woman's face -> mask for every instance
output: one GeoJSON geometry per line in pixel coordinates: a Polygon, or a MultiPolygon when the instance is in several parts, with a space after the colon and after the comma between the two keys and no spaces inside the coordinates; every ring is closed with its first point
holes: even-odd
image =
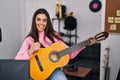
{"type": "Polygon", "coordinates": [[[47,23],[47,16],[44,14],[39,14],[36,16],[35,23],[36,21],[36,26],[39,32],[40,30],[40,32],[44,31],[45,27],[46,29],[47,23]]]}

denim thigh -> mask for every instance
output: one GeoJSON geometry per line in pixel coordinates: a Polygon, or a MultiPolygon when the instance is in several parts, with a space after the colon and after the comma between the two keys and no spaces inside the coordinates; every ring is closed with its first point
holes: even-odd
{"type": "Polygon", "coordinates": [[[47,80],[67,80],[67,78],[65,74],[59,69],[56,69],[50,76],[47,80]]]}

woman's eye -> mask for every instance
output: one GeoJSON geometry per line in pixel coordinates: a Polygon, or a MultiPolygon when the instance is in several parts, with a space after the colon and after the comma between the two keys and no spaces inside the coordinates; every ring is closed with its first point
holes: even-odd
{"type": "Polygon", "coordinates": [[[44,19],[36,18],[37,21],[40,21],[47,22],[47,19],[44,19]]]}
{"type": "Polygon", "coordinates": [[[44,22],[47,22],[47,19],[43,19],[44,22]]]}
{"type": "Polygon", "coordinates": [[[37,17],[37,21],[40,21],[42,19],[38,18],[37,17]]]}

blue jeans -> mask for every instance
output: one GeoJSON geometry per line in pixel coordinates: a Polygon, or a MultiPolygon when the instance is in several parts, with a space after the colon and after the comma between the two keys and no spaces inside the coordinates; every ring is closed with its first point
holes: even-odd
{"type": "MultiPolygon", "coordinates": [[[[67,78],[63,72],[59,69],[56,69],[50,76],[47,80],[67,80],[67,78]]],[[[32,80],[31,78],[30,80],[32,80]]]]}
{"type": "Polygon", "coordinates": [[[59,69],[56,69],[47,80],[67,80],[67,78],[63,72],[59,69]]]}

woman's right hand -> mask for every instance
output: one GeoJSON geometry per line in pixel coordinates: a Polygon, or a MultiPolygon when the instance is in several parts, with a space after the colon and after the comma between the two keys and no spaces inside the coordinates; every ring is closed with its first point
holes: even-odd
{"type": "Polygon", "coordinates": [[[40,49],[40,45],[41,46],[39,42],[34,42],[34,40],[32,40],[31,46],[29,50],[28,55],[31,56],[33,52],[34,52],[40,49]]]}

